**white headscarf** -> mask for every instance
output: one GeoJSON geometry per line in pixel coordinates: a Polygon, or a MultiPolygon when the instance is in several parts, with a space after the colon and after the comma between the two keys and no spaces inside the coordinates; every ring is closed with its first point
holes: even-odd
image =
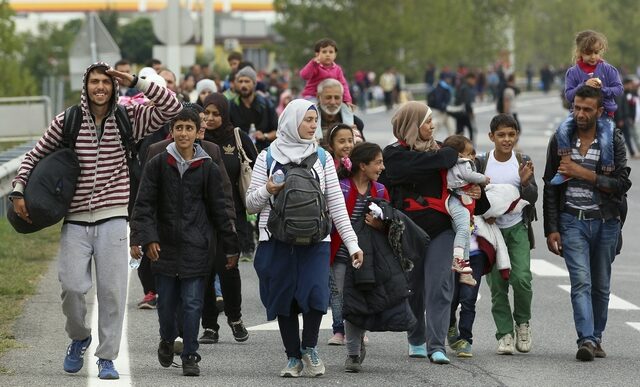
{"type": "Polygon", "coordinates": [[[271,153],[274,159],[281,164],[293,163],[298,164],[307,157],[317,151],[318,144],[316,138],[308,139],[302,139],[299,134],[298,129],[307,111],[311,109],[316,109],[313,103],[307,100],[301,99],[295,99],[286,106],[278,120],[277,138],[270,145],[271,153]]]}

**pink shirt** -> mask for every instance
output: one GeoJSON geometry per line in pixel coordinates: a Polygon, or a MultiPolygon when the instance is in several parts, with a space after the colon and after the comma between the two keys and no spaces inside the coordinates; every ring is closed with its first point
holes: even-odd
{"type": "Polygon", "coordinates": [[[306,84],[304,89],[302,92],[302,97],[316,97],[317,93],[317,85],[327,78],[332,78],[338,80],[342,85],[344,90],[343,97],[343,102],[348,103],[352,103],[352,100],[347,82],[345,78],[341,67],[335,63],[329,66],[325,66],[318,63],[312,58],[299,73],[302,79],[306,80],[306,84]]]}

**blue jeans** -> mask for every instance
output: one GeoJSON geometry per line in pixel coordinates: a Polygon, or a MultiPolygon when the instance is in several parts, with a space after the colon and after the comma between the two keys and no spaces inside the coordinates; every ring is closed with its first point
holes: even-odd
{"type": "Polygon", "coordinates": [[[343,291],[347,265],[344,263],[335,261],[331,267],[329,280],[330,298],[330,303],[332,311],[332,319],[333,317],[332,328],[334,334],[338,333],[345,334],[345,328],[342,314],[343,302],[343,291]]]}
{"type": "Polygon", "coordinates": [[[182,305],[181,311],[184,347],[182,354],[183,359],[191,355],[198,355],[197,351],[199,347],[198,340],[199,325],[202,312],[204,292],[205,277],[179,278],[179,277],[160,274],[156,274],[155,278],[158,295],[157,307],[160,329],[160,336],[164,341],[173,342],[178,336],[178,325],[181,322],[176,323],[176,310],[182,305]]]}
{"type": "Polygon", "coordinates": [[[469,210],[464,205],[458,196],[452,194],[449,199],[448,204],[448,210],[453,222],[453,226],[455,231],[455,235],[453,247],[464,248],[464,260],[469,261],[469,256],[471,232],[470,230],[471,218],[469,210]]]}
{"type": "Polygon", "coordinates": [[[560,221],[560,229],[563,256],[569,273],[571,285],[571,297],[574,321],[578,337],[578,346],[587,341],[594,343],[600,342],[606,326],[610,291],[611,267],[614,258],[621,225],[619,219],[612,219],[604,221],[602,219],[578,220],[576,216],[561,212],[560,221]]]}
{"type": "Polygon", "coordinates": [[[456,312],[459,304],[461,306],[458,324],[459,336],[454,342],[460,339],[464,339],[472,345],[473,339],[472,329],[476,313],[476,303],[482,276],[488,259],[485,253],[481,252],[470,256],[469,263],[473,271],[472,276],[477,282],[476,286],[471,286],[459,283],[459,274],[456,273],[455,288],[451,308],[450,326],[456,326],[456,312]]]}
{"type": "MultiPolygon", "coordinates": [[[[608,172],[613,172],[614,166],[613,136],[615,125],[610,117],[604,116],[597,119],[597,137],[600,149],[600,159],[603,171],[608,172]]],[[[573,115],[570,115],[558,128],[556,132],[556,136],[558,144],[558,154],[562,156],[571,154],[571,139],[576,127],[573,115]]]]}

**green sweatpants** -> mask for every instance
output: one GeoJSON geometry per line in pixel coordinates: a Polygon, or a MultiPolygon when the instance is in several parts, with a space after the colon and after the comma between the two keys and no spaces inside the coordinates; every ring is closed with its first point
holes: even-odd
{"type": "Polygon", "coordinates": [[[492,270],[487,276],[487,282],[491,291],[492,307],[492,313],[497,330],[496,337],[498,339],[507,334],[514,332],[514,319],[516,324],[529,322],[531,316],[532,290],[531,282],[532,276],[530,269],[530,246],[527,229],[522,222],[511,227],[501,229],[509,254],[511,266],[509,280],[503,280],[495,264],[492,270]],[[508,296],[510,284],[513,289],[514,308],[512,314],[508,296]]]}

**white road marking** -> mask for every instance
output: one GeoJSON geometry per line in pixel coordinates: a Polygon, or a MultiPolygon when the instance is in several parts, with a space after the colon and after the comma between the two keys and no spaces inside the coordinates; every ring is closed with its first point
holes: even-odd
{"type": "Polygon", "coordinates": [[[531,263],[530,267],[532,273],[539,276],[550,277],[568,277],[568,272],[564,269],[556,265],[552,264],[545,260],[541,259],[531,259],[531,263]]]}
{"type": "MultiPolygon", "coordinates": [[[[87,387],[107,385],[114,386],[132,385],[130,366],[128,339],[128,331],[127,327],[128,321],[128,286],[127,288],[127,298],[125,304],[125,310],[120,347],[118,358],[114,361],[114,365],[120,376],[120,380],[102,380],[98,378],[98,368],[96,363],[97,359],[94,355],[96,349],[99,341],[98,326],[98,305],[97,296],[94,296],[91,318],[92,338],[92,342],[85,355],[85,364],[87,367],[87,387]]],[[[129,270],[129,282],[131,279],[131,274],[134,270],[129,270]]]]}
{"type": "MultiPolygon", "coordinates": [[[[640,310],[640,307],[637,306],[614,295],[610,293],[609,308],[610,310],[614,309],[619,310],[640,310]]],[[[562,289],[570,293],[571,289],[570,285],[557,285],[562,289]]]]}
{"type": "Polygon", "coordinates": [[[640,331],[640,322],[626,322],[626,324],[639,331],[640,331]]]}
{"type": "MultiPolygon", "coordinates": [[[[279,329],[277,320],[255,326],[246,328],[249,331],[278,331],[279,329]]],[[[321,331],[323,329],[327,330],[332,329],[332,319],[333,319],[331,310],[329,309],[322,319],[320,327],[321,331]]],[[[302,330],[303,323],[302,319],[302,315],[298,316],[299,321],[299,326],[302,330]]]]}

